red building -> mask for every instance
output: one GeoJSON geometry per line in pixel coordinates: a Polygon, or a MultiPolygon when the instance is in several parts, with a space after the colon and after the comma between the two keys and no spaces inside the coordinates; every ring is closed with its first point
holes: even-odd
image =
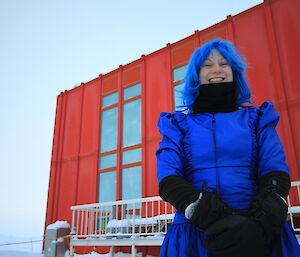
{"type": "Polygon", "coordinates": [[[168,44],[163,48],[125,65],[121,65],[116,69],[70,90],[63,92],[57,97],[57,104],[54,133],[46,219],[46,225],[59,220],[67,220],[71,224],[71,214],[70,207],[74,205],[153,196],[159,195],[156,177],[155,153],[160,138],[156,125],[160,112],[165,111],[173,112],[177,98],[176,89],[182,86],[181,82],[186,66],[193,51],[204,43],[214,38],[222,38],[232,41],[248,60],[249,67],[246,74],[254,97],[255,104],[259,105],[266,100],[271,100],[282,117],[277,129],[284,144],[293,182],[300,179],[300,121],[299,117],[300,107],[299,67],[300,53],[300,0],[270,0],[234,16],[229,16],[223,21],[172,44],[168,44]]]}

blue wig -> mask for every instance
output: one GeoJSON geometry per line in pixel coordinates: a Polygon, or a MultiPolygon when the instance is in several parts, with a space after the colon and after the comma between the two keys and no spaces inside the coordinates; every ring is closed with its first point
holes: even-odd
{"type": "Polygon", "coordinates": [[[235,47],[231,42],[220,39],[216,39],[206,43],[196,50],[193,54],[190,60],[185,77],[184,82],[184,88],[182,92],[183,106],[188,109],[191,114],[193,111],[193,106],[194,102],[198,96],[200,83],[199,74],[201,68],[208,56],[213,50],[217,50],[227,61],[231,67],[233,72],[233,80],[237,88],[237,98],[236,102],[239,107],[245,102],[252,103],[250,100],[251,96],[251,92],[246,80],[244,73],[246,66],[246,62],[244,58],[235,47]]]}

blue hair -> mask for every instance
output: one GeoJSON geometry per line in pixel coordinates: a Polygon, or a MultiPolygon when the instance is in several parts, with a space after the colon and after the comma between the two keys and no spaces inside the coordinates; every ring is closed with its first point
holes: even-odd
{"type": "Polygon", "coordinates": [[[216,39],[206,43],[196,50],[193,54],[190,60],[185,77],[184,82],[184,89],[181,91],[183,103],[183,106],[180,107],[185,107],[191,114],[193,111],[193,105],[195,101],[199,94],[199,88],[200,84],[199,73],[202,66],[206,60],[208,56],[213,50],[217,50],[227,61],[231,67],[233,72],[233,80],[237,88],[237,96],[236,103],[239,107],[245,102],[252,103],[250,100],[251,96],[251,92],[246,80],[244,72],[246,68],[246,61],[244,57],[243,57],[232,43],[228,41],[220,39],[216,39]]]}

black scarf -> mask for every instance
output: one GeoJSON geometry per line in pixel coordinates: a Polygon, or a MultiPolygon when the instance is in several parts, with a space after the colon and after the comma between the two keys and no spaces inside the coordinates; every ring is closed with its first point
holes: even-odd
{"type": "Polygon", "coordinates": [[[199,95],[195,101],[193,107],[193,113],[200,113],[207,112],[212,113],[225,112],[232,112],[237,110],[236,99],[236,87],[234,82],[221,82],[223,83],[218,83],[204,84],[200,85],[199,90],[199,95]]]}

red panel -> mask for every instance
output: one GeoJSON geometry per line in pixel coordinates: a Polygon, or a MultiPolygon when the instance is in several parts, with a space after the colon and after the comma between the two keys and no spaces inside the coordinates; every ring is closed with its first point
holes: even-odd
{"type": "Polygon", "coordinates": [[[282,77],[284,94],[285,94],[288,107],[288,112],[285,116],[290,126],[285,126],[284,130],[289,132],[291,137],[287,145],[288,147],[287,151],[289,163],[293,163],[290,166],[293,180],[297,180],[300,179],[299,166],[300,168],[300,122],[299,118],[300,106],[300,89],[298,80],[300,53],[299,49],[300,41],[300,22],[299,17],[300,1],[296,0],[284,0],[280,1],[272,1],[271,7],[274,26],[279,55],[280,66],[282,77]]]}
{"type": "Polygon", "coordinates": [[[142,117],[141,121],[142,121],[141,127],[142,131],[142,197],[147,196],[147,178],[146,176],[148,172],[147,171],[148,162],[147,161],[147,142],[146,137],[147,139],[146,126],[146,97],[146,90],[145,92],[146,84],[146,60],[145,56],[142,56],[141,61],[141,82],[142,86],[141,105],[141,113],[142,117]]]}
{"type": "Polygon", "coordinates": [[[98,154],[99,137],[99,133],[98,129],[100,120],[100,79],[96,79],[86,84],[84,88],[84,94],[82,116],[82,121],[81,140],[80,155],[89,155],[94,154],[92,155],[98,154]]]}
{"type": "Polygon", "coordinates": [[[93,155],[91,156],[81,157],[79,160],[79,168],[78,183],[77,196],[76,205],[82,204],[93,203],[98,202],[97,196],[98,194],[97,189],[98,185],[98,181],[97,176],[97,171],[98,165],[97,160],[98,158],[93,155]]]}
{"type": "Polygon", "coordinates": [[[217,38],[228,39],[227,33],[227,29],[226,24],[227,23],[223,22],[211,27],[204,31],[200,33],[200,41],[201,45],[213,39],[217,38]]]}
{"type": "Polygon", "coordinates": [[[118,140],[117,145],[117,157],[116,176],[116,200],[118,200],[122,199],[122,184],[121,159],[121,153],[122,137],[122,117],[124,116],[120,115],[123,113],[122,96],[122,82],[123,66],[119,66],[118,73],[118,121],[117,136],[118,140]]]}
{"type": "Polygon", "coordinates": [[[59,151],[58,149],[60,136],[61,119],[63,106],[62,101],[63,98],[61,94],[57,98],[56,116],[55,119],[54,135],[53,139],[52,150],[51,164],[50,171],[49,185],[48,198],[47,204],[46,219],[45,226],[54,222],[53,215],[54,206],[55,202],[54,200],[55,194],[54,196],[55,190],[55,183],[57,175],[58,163],[57,163],[59,151]]]}
{"type": "Polygon", "coordinates": [[[124,67],[123,76],[123,86],[130,85],[131,85],[140,81],[141,78],[140,73],[140,65],[139,63],[135,63],[135,65],[131,65],[128,67],[124,67]]]}
{"type": "Polygon", "coordinates": [[[102,95],[106,95],[110,93],[111,92],[117,91],[118,81],[117,71],[108,74],[103,76],[102,85],[102,95]]]}
{"type": "Polygon", "coordinates": [[[182,65],[188,63],[189,60],[195,48],[194,45],[194,38],[190,38],[192,39],[187,40],[179,45],[179,44],[172,47],[172,67],[177,67],[182,65]]]}
{"type": "Polygon", "coordinates": [[[78,155],[79,147],[79,142],[81,122],[81,113],[82,91],[82,86],[68,92],[68,100],[66,104],[66,111],[64,131],[65,135],[64,134],[63,149],[63,155],[62,160],[73,158],[78,155]]]}
{"type": "Polygon", "coordinates": [[[300,53],[299,49],[300,41],[300,17],[299,19],[300,1],[298,0],[282,0],[280,1],[272,1],[271,10],[272,8],[272,13],[276,35],[277,43],[279,50],[281,65],[282,72],[284,79],[284,83],[286,91],[287,101],[294,101],[300,99],[299,74],[299,67],[300,53]]]}
{"type": "Polygon", "coordinates": [[[51,223],[57,220],[57,215],[59,199],[59,189],[61,181],[61,171],[63,151],[63,147],[65,126],[66,106],[68,95],[66,92],[65,94],[61,95],[62,108],[61,109],[61,115],[60,119],[61,125],[57,128],[59,129],[58,148],[58,152],[56,162],[57,169],[56,172],[55,180],[54,199],[54,204],[52,214],[52,221],[51,223]]]}
{"type": "MultiPolygon", "coordinates": [[[[156,162],[155,155],[156,151],[158,148],[158,144],[161,139],[159,134],[158,136],[157,134],[156,140],[149,140],[147,144],[147,161],[148,159],[147,166],[147,176],[146,180],[147,188],[147,192],[146,196],[157,196],[158,194],[158,183],[156,173],[156,162]]],[[[152,122],[156,125],[158,118],[152,122]]]]}
{"type": "Polygon", "coordinates": [[[147,179],[146,184],[147,196],[152,194],[154,190],[157,194],[157,188],[152,185],[157,185],[156,178],[156,170],[154,149],[157,148],[160,137],[156,125],[161,111],[172,111],[172,96],[171,73],[170,56],[169,51],[162,51],[160,52],[149,56],[145,58],[145,90],[146,100],[143,121],[145,125],[146,143],[145,149],[146,153],[146,173],[145,175],[147,179]]]}
{"type": "Polygon", "coordinates": [[[76,204],[83,203],[97,202],[97,188],[98,184],[96,179],[97,175],[98,164],[99,134],[100,110],[100,80],[99,78],[87,83],[84,87],[84,92],[81,127],[80,148],[80,154],[78,174],[78,186],[76,195],[77,197],[76,204]],[[87,190],[86,185],[89,185],[87,190]]]}
{"type": "Polygon", "coordinates": [[[60,173],[61,171],[60,182],[60,187],[58,188],[59,192],[58,205],[57,215],[56,219],[59,220],[65,220],[69,222],[71,225],[71,212],[70,207],[75,204],[77,181],[77,175],[78,163],[77,159],[73,159],[75,160],[70,160],[63,162],[61,168],[60,173]]]}
{"type": "Polygon", "coordinates": [[[253,94],[253,99],[256,105],[260,105],[265,100],[277,101],[276,92],[274,85],[275,83],[273,62],[270,51],[270,45],[267,38],[268,33],[265,21],[265,14],[263,8],[259,8],[254,12],[250,13],[247,15],[240,15],[234,18],[234,27],[236,36],[235,41],[237,47],[245,56],[248,61],[247,77],[253,94]]]}

